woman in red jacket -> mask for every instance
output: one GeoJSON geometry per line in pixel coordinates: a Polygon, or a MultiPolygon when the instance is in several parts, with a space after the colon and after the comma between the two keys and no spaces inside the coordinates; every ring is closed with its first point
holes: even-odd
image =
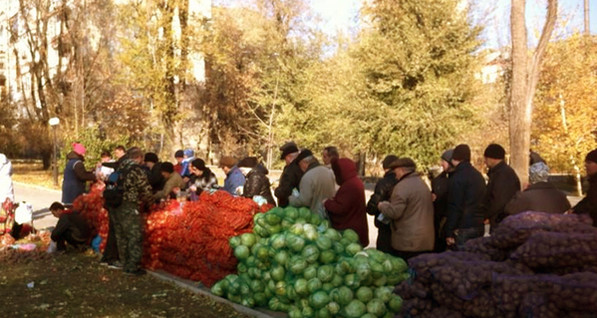
{"type": "Polygon", "coordinates": [[[338,230],[353,229],[359,236],[360,242],[364,248],[369,244],[367,216],[366,215],[365,195],[363,182],[357,177],[357,170],[355,162],[347,158],[340,158],[332,161],[331,165],[336,178],[336,182],[340,187],[333,198],[325,201],[324,205],[328,213],[333,228],[338,230]]]}

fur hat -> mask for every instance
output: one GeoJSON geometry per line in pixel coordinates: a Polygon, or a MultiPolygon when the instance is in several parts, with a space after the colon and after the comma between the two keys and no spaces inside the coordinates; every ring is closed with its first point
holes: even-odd
{"type": "Polygon", "coordinates": [[[238,164],[239,169],[240,167],[253,168],[257,166],[258,162],[257,158],[255,157],[245,157],[245,158],[241,160],[238,164]]]}
{"type": "Polygon", "coordinates": [[[410,158],[404,157],[406,158],[400,158],[391,163],[389,167],[390,169],[394,169],[400,167],[405,167],[416,168],[416,165],[414,161],[410,158]]]}

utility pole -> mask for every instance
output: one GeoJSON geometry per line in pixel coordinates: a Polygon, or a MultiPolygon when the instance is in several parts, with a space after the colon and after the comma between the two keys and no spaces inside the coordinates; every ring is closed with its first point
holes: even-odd
{"type": "Polygon", "coordinates": [[[590,34],[590,29],[589,10],[589,0],[584,0],[584,32],[586,36],[589,36],[590,34]]]}

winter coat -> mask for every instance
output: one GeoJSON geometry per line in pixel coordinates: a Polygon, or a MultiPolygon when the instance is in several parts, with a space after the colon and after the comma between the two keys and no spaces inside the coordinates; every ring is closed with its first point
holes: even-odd
{"type": "Polygon", "coordinates": [[[435,222],[439,223],[439,221],[441,218],[446,216],[448,192],[449,180],[449,175],[445,170],[436,177],[432,179],[431,184],[432,193],[435,195],[435,200],[433,201],[434,209],[434,216],[435,222]]]}
{"type": "Polygon", "coordinates": [[[272,195],[270,182],[267,176],[269,172],[263,165],[259,164],[254,168],[249,171],[246,176],[246,181],[243,188],[243,196],[250,198],[252,198],[255,196],[261,196],[265,198],[269,204],[275,205],[275,201],[272,195]]]}
{"type": "Polygon", "coordinates": [[[65,167],[62,188],[62,202],[65,204],[72,204],[76,197],[84,193],[86,181],[94,181],[96,178],[94,173],[86,170],[83,162],[84,158],[73,151],[67,155],[67,163],[65,167]]]}
{"type": "Polygon", "coordinates": [[[447,218],[444,231],[446,237],[454,237],[454,231],[458,229],[482,228],[484,216],[483,209],[483,199],[486,188],[485,181],[481,173],[474,168],[469,161],[463,161],[457,166],[451,174],[449,179],[448,190],[446,205],[446,214],[447,218]]]}
{"type": "Polygon", "coordinates": [[[14,194],[12,178],[12,165],[5,155],[0,153],[0,204],[4,202],[8,197],[10,201],[14,202],[14,194]]]}
{"type": "Polygon", "coordinates": [[[328,213],[331,224],[334,229],[339,230],[352,229],[358,234],[361,245],[365,247],[369,244],[367,215],[366,217],[365,196],[363,183],[357,176],[357,171],[355,162],[347,158],[341,158],[332,161],[332,169],[339,187],[334,197],[326,201],[324,205],[328,213]]]}
{"type": "Polygon", "coordinates": [[[155,200],[165,199],[168,200],[172,192],[175,188],[183,189],[186,185],[181,176],[176,172],[172,172],[169,177],[165,181],[163,189],[157,192],[153,196],[155,200]]]}
{"type": "Polygon", "coordinates": [[[571,206],[565,194],[559,190],[552,184],[548,182],[539,182],[529,186],[526,190],[517,193],[505,207],[505,212],[507,215],[511,215],[527,211],[537,211],[557,214],[561,214],[569,210],[571,206]]]}
{"type": "Polygon", "coordinates": [[[589,187],[585,197],[581,201],[577,203],[573,209],[574,213],[581,214],[588,214],[592,217],[594,226],[597,226],[597,173],[589,178],[589,187]]]}
{"type": "Polygon", "coordinates": [[[379,208],[381,212],[392,220],[391,226],[392,230],[392,246],[396,251],[411,252],[416,252],[431,251],[434,246],[433,204],[430,190],[418,174],[413,172],[402,177],[395,186],[391,196],[390,201],[384,201],[380,203],[379,208]]]}
{"type": "Polygon", "coordinates": [[[204,168],[202,176],[197,176],[193,175],[191,178],[191,181],[189,181],[189,187],[192,186],[196,187],[196,194],[199,195],[204,191],[217,187],[218,182],[217,178],[213,172],[208,168],[204,168]]]}
{"type": "Polygon", "coordinates": [[[66,212],[61,215],[55,227],[52,231],[51,235],[51,239],[55,242],[66,238],[64,237],[69,237],[81,243],[86,243],[90,238],[91,234],[91,229],[86,220],[78,213],[80,212],[66,212]]]}
{"type": "Polygon", "coordinates": [[[333,197],[335,192],[335,179],[332,170],[315,162],[310,165],[305,173],[302,177],[299,186],[299,196],[289,196],[288,201],[291,206],[300,207],[309,207],[313,213],[317,213],[324,218],[328,218],[323,205],[323,200],[333,197]]]}
{"type": "Polygon", "coordinates": [[[294,188],[298,189],[302,177],[304,173],[300,168],[296,159],[289,164],[284,167],[279,183],[278,187],[275,189],[274,194],[278,201],[278,206],[282,207],[286,207],[289,203],[288,198],[291,195],[294,188]]]}
{"type": "Polygon", "coordinates": [[[389,170],[382,179],[377,182],[373,193],[368,201],[366,209],[367,213],[374,216],[374,223],[378,230],[378,235],[376,243],[376,248],[381,251],[388,252],[392,251],[391,242],[391,228],[390,224],[386,224],[376,219],[380,213],[377,206],[379,202],[386,201],[390,199],[394,185],[398,182],[393,171],[389,170]]]}
{"type": "Polygon", "coordinates": [[[485,218],[490,219],[492,227],[499,222],[505,217],[505,213],[504,209],[507,204],[521,188],[519,179],[514,170],[503,161],[487,171],[488,172],[489,180],[486,191],[484,201],[485,218]]]}
{"type": "Polygon", "coordinates": [[[229,171],[225,180],[223,189],[233,195],[237,195],[238,193],[237,189],[244,186],[245,182],[245,177],[241,171],[237,166],[233,166],[230,171],[229,171]]]}
{"type": "Polygon", "coordinates": [[[165,181],[163,176],[161,173],[161,162],[156,162],[151,169],[147,171],[148,179],[149,183],[152,188],[152,191],[155,193],[163,189],[165,181]]]}
{"type": "Polygon", "coordinates": [[[146,174],[142,167],[134,161],[130,159],[124,159],[117,170],[124,175],[123,188],[124,188],[123,199],[123,205],[127,202],[142,205],[149,205],[152,201],[152,191],[146,174]]]}

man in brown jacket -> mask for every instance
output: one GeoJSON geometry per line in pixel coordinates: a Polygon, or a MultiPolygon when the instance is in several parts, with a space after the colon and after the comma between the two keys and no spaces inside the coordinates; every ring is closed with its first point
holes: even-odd
{"type": "Polygon", "coordinates": [[[392,240],[392,246],[395,250],[393,254],[406,260],[425,252],[431,251],[434,246],[434,241],[433,206],[431,193],[428,187],[416,172],[416,166],[413,160],[409,158],[400,158],[393,162],[390,167],[395,173],[398,182],[394,188],[389,202],[384,200],[378,204],[379,211],[386,217],[391,218],[392,240]]]}

